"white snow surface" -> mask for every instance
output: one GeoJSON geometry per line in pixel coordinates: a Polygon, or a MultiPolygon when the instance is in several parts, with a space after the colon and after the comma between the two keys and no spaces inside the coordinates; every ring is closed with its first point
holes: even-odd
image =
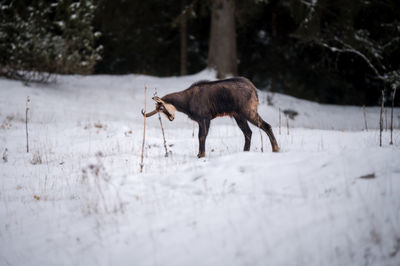
{"type": "Polygon", "coordinates": [[[266,92],[259,92],[259,113],[272,127],[281,149],[280,153],[272,153],[267,136],[263,133],[263,152],[261,152],[260,130],[252,126],[253,134],[251,152],[243,152],[244,136],[231,118],[218,118],[212,121],[206,145],[206,158],[197,159],[197,126],[183,114],[178,112],[173,123],[162,117],[169,154],[166,158],[158,116],[147,119],[143,174],[138,172],[143,134],[143,118],[140,113],[144,98],[144,86],[147,86],[147,110],[155,108],[151,98],[156,87],[159,96],[187,88],[191,83],[203,79],[215,79],[214,72],[204,71],[192,76],[162,78],[140,75],[110,76],[57,76],[57,83],[24,85],[20,82],[0,79],[0,225],[0,265],[263,265],[400,265],[400,109],[394,109],[393,145],[389,145],[390,130],[383,131],[383,146],[379,148],[379,107],[366,108],[368,131],[364,130],[363,110],[359,107],[323,105],[279,94],[270,94],[274,105],[266,105],[266,92]],[[278,127],[278,108],[295,110],[299,113],[294,120],[289,120],[289,135],[284,115],[280,135],[278,127]],[[27,95],[31,99],[28,122],[30,151],[26,153],[25,112],[27,95]]]}

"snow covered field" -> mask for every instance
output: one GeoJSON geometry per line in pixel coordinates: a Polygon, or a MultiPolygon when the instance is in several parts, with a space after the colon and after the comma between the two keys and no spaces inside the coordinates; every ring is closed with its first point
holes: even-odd
{"type": "Polygon", "coordinates": [[[56,84],[24,86],[21,82],[0,79],[0,226],[0,265],[339,265],[400,265],[400,109],[395,110],[393,145],[389,145],[389,131],[383,131],[383,147],[379,147],[378,108],[366,108],[369,132],[365,132],[362,108],[318,104],[279,94],[270,95],[274,106],[266,105],[267,93],[260,92],[259,114],[272,125],[281,149],[281,153],[272,153],[267,136],[263,133],[264,153],[260,151],[261,146],[259,129],[253,128],[251,152],[242,152],[244,141],[242,133],[231,118],[213,119],[206,146],[206,158],[197,159],[197,126],[183,114],[178,114],[172,123],[163,118],[169,154],[166,159],[158,117],[147,118],[145,164],[143,174],[138,173],[144,120],[139,112],[143,107],[143,87],[148,86],[148,110],[155,106],[150,97],[156,87],[160,96],[186,88],[193,82],[205,78],[213,79],[213,73],[205,71],[195,75],[183,77],[160,78],[138,75],[116,76],[59,76],[56,84]],[[289,136],[285,127],[278,133],[278,108],[296,110],[299,114],[290,123],[289,136]],[[26,153],[25,130],[25,103],[27,95],[31,99],[29,128],[30,152],[26,153]]]}

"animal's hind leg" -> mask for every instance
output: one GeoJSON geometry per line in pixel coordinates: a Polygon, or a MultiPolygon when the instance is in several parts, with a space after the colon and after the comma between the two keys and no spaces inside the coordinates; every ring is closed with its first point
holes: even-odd
{"type": "Polygon", "coordinates": [[[272,151],[274,152],[278,152],[279,151],[279,147],[276,140],[272,130],[271,126],[267,123],[260,117],[258,113],[255,113],[248,118],[249,121],[256,126],[264,130],[268,136],[272,147],[272,151]]]}
{"type": "Polygon", "coordinates": [[[252,132],[248,124],[246,119],[238,115],[234,115],[235,120],[240,128],[244,135],[245,141],[244,147],[244,151],[249,151],[250,149],[251,142],[252,132]]]}

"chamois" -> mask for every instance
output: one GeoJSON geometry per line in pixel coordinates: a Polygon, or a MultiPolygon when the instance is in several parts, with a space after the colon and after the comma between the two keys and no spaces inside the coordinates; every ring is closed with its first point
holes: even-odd
{"type": "Polygon", "coordinates": [[[273,152],[278,152],[279,148],[270,125],[263,120],[258,113],[258,96],[255,86],[247,78],[241,77],[215,81],[198,81],[185,90],[179,92],[168,94],[161,98],[157,97],[152,97],[156,102],[156,108],[151,112],[145,114],[142,109],[142,114],[148,117],[152,116],[158,112],[162,112],[171,122],[175,119],[175,110],[185,113],[190,118],[198,123],[199,127],[198,137],[199,139],[199,152],[197,156],[200,158],[205,156],[205,143],[211,120],[220,116],[230,116],[234,118],[244,135],[245,140],[244,151],[249,151],[251,143],[252,132],[247,121],[260,128],[265,131],[269,138],[273,152]]]}

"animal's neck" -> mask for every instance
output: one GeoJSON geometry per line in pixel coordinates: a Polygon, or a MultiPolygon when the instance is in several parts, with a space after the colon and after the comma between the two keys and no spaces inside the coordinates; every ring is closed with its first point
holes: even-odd
{"type": "Polygon", "coordinates": [[[179,93],[173,93],[165,95],[162,99],[163,100],[167,103],[169,103],[175,106],[176,109],[181,112],[186,112],[187,108],[188,102],[185,96],[182,92],[177,92],[179,93]]]}

